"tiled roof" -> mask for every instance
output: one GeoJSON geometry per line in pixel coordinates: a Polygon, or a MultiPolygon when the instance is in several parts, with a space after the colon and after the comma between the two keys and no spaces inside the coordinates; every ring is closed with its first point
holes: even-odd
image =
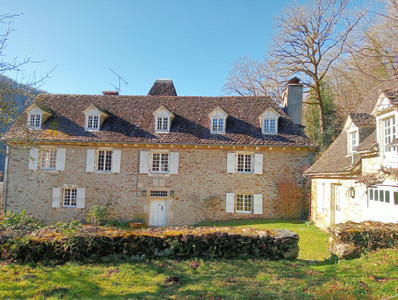
{"type": "Polygon", "coordinates": [[[367,113],[350,113],[349,115],[352,121],[357,127],[368,126],[375,126],[375,118],[371,115],[367,113]]]}
{"type": "MultiPolygon", "coordinates": [[[[53,112],[52,116],[44,123],[41,130],[29,130],[30,136],[33,140],[50,140],[100,142],[126,142],[141,143],[190,144],[287,146],[311,146],[310,141],[271,98],[267,97],[199,97],[157,96],[118,96],[96,95],[67,95],[43,94],[36,97],[35,102],[48,108],[53,112]],[[85,131],[85,116],[83,111],[92,104],[106,111],[109,117],[104,120],[100,131],[85,131]],[[272,106],[281,116],[278,122],[278,135],[262,135],[259,120],[259,115],[272,106]],[[228,113],[226,128],[226,133],[221,135],[210,134],[210,122],[208,114],[218,106],[228,113]],[[153,113],[162,105],[166,106],[174,115],[169,133],[155,133],[155,120],[153,113]]],[[[26,139],[26,112],[15,123],[4,137],[11,139],[26,139]]]]}
{"type": "MultiPolygon", "coordinates": [[[[351,119],[356,126],[359,127],[360,134],[360,143],[357,148],[356,152],[375,150],[377,146],[377,140],[375,128],[375,120],[370,114],[375,106],[381,91],[387,96],[394,105],[398,105],[398,93],[396,87],[398,85],[395,80],[384,85],[384,89],[377,88],[369,92],[368,96],[361,104],[354,113],[350,114],[351,119]]],[[[333,143],[310,168],[306,170],[305,174],[325,174],[346,172],[351,170],[360,163],[360,154],[347,155],[347,133],[343,130],[338,137],[333,143]]]]}

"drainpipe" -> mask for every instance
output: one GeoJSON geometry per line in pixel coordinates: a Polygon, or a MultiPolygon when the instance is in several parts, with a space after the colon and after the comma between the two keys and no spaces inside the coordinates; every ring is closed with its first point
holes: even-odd
{"type": "Polygon", "coordinates": [[[3,187],[3,215],[7,214],[6,213],[6,208],[8,189],[8,178],[9,160],[9,154],[10,150],[8,144],[6,147],[5,163],[3,187]]]}

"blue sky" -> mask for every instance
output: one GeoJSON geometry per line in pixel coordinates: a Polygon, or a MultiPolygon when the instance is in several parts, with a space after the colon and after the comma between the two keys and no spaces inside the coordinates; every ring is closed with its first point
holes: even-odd
{"type": "MultiPolygon", "coordinates": [[[[14,20],[16,31],[12,33],[6,51],[7,59],[22,58],[26,55],[43,62],[25,67],[27,77],[35,73],[39,76],[56,67],[51,76],[41,88],[51,93],[82,94],[99,94],[104,90],[115,90],[111,84],[118,85],[118,79],[108,68],[112,68],[129,83],[121,86],[123,95],[146,95],[156,78],[168,78],[173,79],[178,95],[217,96],[224,94],[222,88],[234,61],[238,58],[246,55],[253,59],[261,59],[267,51],[267,46],[274,31],[274,16],[290,1],[286,0],[137,0],[100,1],[82,0],[57,1],[53,0],[3,0],[0,8],[3,13],[23,13],[14,20]]],[[[16,74],[5,74],[15,79],[16,74]]],[[[16,79],[22,78],[20,73],[16,79]]]]}

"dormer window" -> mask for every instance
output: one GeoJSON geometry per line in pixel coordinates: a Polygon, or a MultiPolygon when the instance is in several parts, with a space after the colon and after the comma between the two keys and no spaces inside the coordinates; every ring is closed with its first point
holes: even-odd
{"type": "Polygon", "coordinates": [[[348,140],[349,144],[349,148],[350,152],[351,152],[355,151],[359,143],[358,130],[354,130],[354,131],[349,132],[348,140]]]}
{"type": "Polygon", "coordinates": [[[217,107],[209,114],[210,122],[210,132],[213,134],[224,134],[226,130],[226,120],[228,116],[228,115],[222,108],[218,107],[217,107]]]}
{"type": "Polygon", "coordinates": [[[166,133],[170,131],[171,123],[174,116],[167,108],[162,105],[153,113],[155,117],[155,132],[162,133],[166,133]]]}
{"type": "Polygon", "coordinates": [[[52,115],[52,111],[42,105],[34,103],[33,103],[26,109],[27,117],[27,128],[36,130],[41,129],[42,124],[52,115]]]}
{"type": "Polygon", "coordinates": [[[99,115],[88,115],[87,118],[87,124],[86,126],[87,130],[99,130],[99,115]]]}
{"type": "Polygon", "coordinates": [[[34,129],[40,129],[41,127],[41,114],[30,114],[29,120],[28,123],[28,127],[34,129]]]}
{"type": "Polygon", "coordinates": [[[87,109],[82,112],[85,114],[85,130],[88,131],[99,131],[101,126],[104,121],[108,116],[108,114],[103,110],[99,108],[93,104],[91,104],[87,109]]]}
{"type": "Polygon", "coordinates": [[[267,135],[274,135],[278,133],[278,119],[280,115],[276,110],[271,107],[264,112],[260,116],[260,124],[262,132],[262,134],[267,135]]]}
{"type": "Polygon", "coordinates": [[[156,131],[159,132],[168,132],[169,130],[169,117],[157,117],[156,120],[157,118],[156,125],[157,123],[156,131]]]}

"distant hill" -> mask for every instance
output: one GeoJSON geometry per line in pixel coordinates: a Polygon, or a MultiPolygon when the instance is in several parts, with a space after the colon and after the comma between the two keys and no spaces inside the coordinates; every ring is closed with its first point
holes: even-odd
{"type": "MultiPolygon", "coordinates": [[[[36,95],[47,92],[36,89],[24,84],[19,83],[12,79],[4,75],[0,75],[0,91],[1,101],[7,101],[11,102],[15,105],[16,115],[12,117],[15,118],[14,119],[22,113],[27,106],[31,104],[36,95]]],[[[4,156],[2,151],[0,151],[0,172],[4,172],[4,156]]],[[[7,126],[2,126],[5,124],[1,124],[0,129],[0,135],[6,131],[12,123],[7,126]]],[[[0,143],[0,148],[4,151],[5,146],[0,143]]]]}

